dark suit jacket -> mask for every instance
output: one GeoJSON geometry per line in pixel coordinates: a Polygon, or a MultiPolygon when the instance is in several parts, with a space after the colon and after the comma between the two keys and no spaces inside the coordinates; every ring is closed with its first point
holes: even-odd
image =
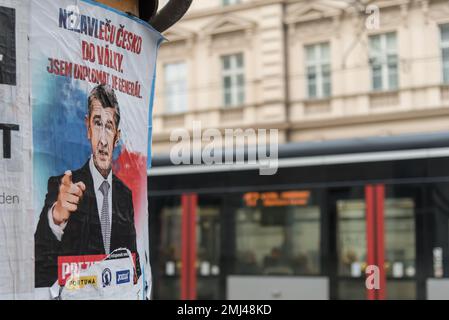
{"type": "MultiPolygon", "coordinates": [[[[48,219],[48,211],[56,201],[62,176],[50,177],[48,181],[48,190],[35,234],[35,287],[51,287],[58,278],[58,271],[57,260],[58,256],[69,256],[105,254],[101,228],[93,182],[89,167],[89,161],[80,169],[72,172],[72,178],[73,184],[82,181],[86,185],[86,189],[76,211],[71,214],[63,234],[61,241],[57,240],[49,226],[48,219]]],[[[112,218],[110,251],[120,248],[126,248],[136,255],[137,276],[140,277],[140,265],[137,252],[135,227],[134,222],[134,214],[131,191],[113,174],[112,181],[112,218]]]]}

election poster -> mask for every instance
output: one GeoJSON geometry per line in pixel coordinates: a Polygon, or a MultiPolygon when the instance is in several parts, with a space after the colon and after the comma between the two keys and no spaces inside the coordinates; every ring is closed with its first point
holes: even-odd
{"type": "Polygon", "coordinates": [[[148,230],[147,181],[147,162],[152,110],[156,57],[162,36],[149,25],[134,17],[92,1],[82,0],[31,0],[30,38],[32,131],[33,141],[33,181],[34,233],[34,278],[37,298],[46,299],[147,299],[151,290],[151,273],[148,230]]]}
{"type": "Polygon", "coordinates": [[[29,71],[28,48],[29,10],[28,1],[16,0],[0,0],[0,150],[0,299],[30,299],[34,298],[33,225],[34,217],[30,190],[32,185],[32,161],[31,110],[29,100],[29,71]]]}

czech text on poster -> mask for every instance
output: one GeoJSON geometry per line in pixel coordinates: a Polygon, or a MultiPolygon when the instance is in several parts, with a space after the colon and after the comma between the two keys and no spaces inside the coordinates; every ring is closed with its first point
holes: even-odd
{"type": "Polygon", "coordinates": [[[35,284],[38,296],[53,298],[97,298],[146,299],[151,287],[151,273],[149,259],[147,189],[146,172],[154,79],[157,48],[162,38],[160,34],[142,21],[94,2],[85,0],[38,0],[32,1],[31,38],[33,133],[34,161],[34,202],[36,222],[35,235],[35,284]]]}

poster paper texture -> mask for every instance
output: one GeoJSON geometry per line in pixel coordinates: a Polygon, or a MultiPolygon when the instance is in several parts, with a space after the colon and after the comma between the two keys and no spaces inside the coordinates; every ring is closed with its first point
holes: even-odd
{"type": "Polygon", "coordinates": [[[33,212],[31,191],[32,183],[32,147],[31,124],[31,112],[29,100],[29,79],[28,40],[29,18],[28,1],[10,0],[0,0],[0,150],[0,299],[30,299],[34,298],[33,225],[34,217],[33,212]]]}
{"type": "Polygon", "coordinates": [[[122,298],[147,299],[151,290],[151,277],[148,228],[147,181],[148,132],[151,128],[152,101],[157,49],[162,39],[161,35],[144,22],[94,2],[69,0],[40,0],[31,2],[30,54],[32,90],[31,95],[33,134],[33,195],[35,226],[34,240],[36,293],[40,298],[85,299],[119,298],[122,291],[122,298]],[[120,263],[114,258],[111,267],[111,255],[117,250],[127,250],[120,263]],[[104,278],[108,285],[103,287],[100,277],[107,268],[104,278]],[[116,291],[116,286],[126,287],[130,290],[116,291]],[[67,281],[70,275],[71,286],[69,291],[67,281]]]}

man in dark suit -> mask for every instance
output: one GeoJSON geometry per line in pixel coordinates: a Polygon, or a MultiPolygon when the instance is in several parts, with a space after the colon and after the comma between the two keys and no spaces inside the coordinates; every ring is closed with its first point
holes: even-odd
{"type": "Polygon", "coordinates": [[[35,235],[35,281],[36,287],[51,287],[58,279],[58,256],[75,256],[109,254],[119,248],[126,248],[136,255],[136,273],[140,277],[140,266],[137,252],[132,193],[112,172],[112,154],[120,138],[120,110],[115,93],[109,86],[99,85],[93,89],[88,98],[88,114],[85,119],[87,134],[92,150],[92,155],[83,167],[75,171],[66,171],[63,175],[49,178],[47,193],[43,209],[41,213],[35,235]]]}

